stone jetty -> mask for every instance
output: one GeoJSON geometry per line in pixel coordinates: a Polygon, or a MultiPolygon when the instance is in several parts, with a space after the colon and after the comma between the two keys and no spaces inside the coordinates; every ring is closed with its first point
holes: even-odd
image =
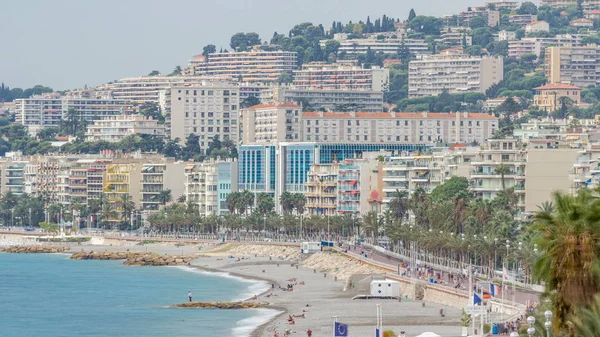
{"type": "Polygon", "coordinates": [[[39,253],[61,253],[65,252],[70,248],[61,246],[12,246],[1,249],[0,248],[0,252],[11,253],[28,253],[32,254],[39,253]]]}
{"type": "Polygon", "coordinates": [[[71,259],[80,260],[125,260],[122,265],[133,266],[180,266],[189,265],[194,258],[193,256],[161,255],[154,253],[124,252],[96,252],[92,251],[88,252],[83,251],[74,253],[71,257],[71,259]]]}
{"type": "Polygon", "coordinates": [[[171,308],[192,308],[215,309],[250,309],[267,307],[269,305],[268,303],[250,302],[187,302],[185,303],[177,304],[170,307],[171,308]]]}

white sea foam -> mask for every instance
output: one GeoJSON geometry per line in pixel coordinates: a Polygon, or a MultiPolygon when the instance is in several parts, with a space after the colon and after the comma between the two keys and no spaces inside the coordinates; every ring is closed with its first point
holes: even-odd
{"type": "Polygon", "coordinates": [[[248,299],[256,295],[262,294],[270,289],[271,287],[266,281],[254,280],[247,279],[240,277],[232,275],[226,272],[211,272],[185,266],[178,266],[174,268],[176,268],[189,272],[205,275],[222,277],[225,278],[234,279],[240,282],[248,284],[246,291],[236,298],[232,299],[232,301],[243,301],[248,299]]]}
{"type": "Polygon", "coordinates": [[[243,319],[237,322],[235,327],[232,330],[232,335],[235,337],[249,337],[253,331],[263,324],[269,322],[273,318],[282,312],[270,309],[253,309],[257,314],[247,318],[243,319]]]}

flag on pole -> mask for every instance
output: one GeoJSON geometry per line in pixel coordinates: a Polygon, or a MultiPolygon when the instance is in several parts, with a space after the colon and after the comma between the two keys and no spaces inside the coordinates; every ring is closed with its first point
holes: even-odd
{"type": "Polygon", "coordinates": [[[486,290],[483,290],[482,293],[482,297],[484,300],[488,300],[491,299],[491,295],[490,291],[486,290]]]}
{"type": "Polygon", "coordinates": [[[383,337],[380,335],[380,331],[377,327],[375,330],[375,337],[383,337]]]}
{"type": "Polygon", "coordinates": [[[348,325],[343,323],[335,322],[334,325],[334,337],[347,337],[348,335],[348,325]]]}
{"type": "Polygon", "coordinates": [[[496,286],[492,283],[491,285],[490,283],[490,288],[491,296],[494,297],[496,296],[496,286]]]}
{"type": "Polygon", "coordinates": [[[475,293],[473,295],[473,304],[475,305],[480,304],[482,303],[482,299],[475,293]]]}

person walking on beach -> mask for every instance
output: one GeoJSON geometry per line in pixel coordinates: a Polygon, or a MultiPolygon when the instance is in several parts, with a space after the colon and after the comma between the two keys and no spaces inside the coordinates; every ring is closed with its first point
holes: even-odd
{"type": "Polygon", "coordinates": [[[312,330],[310,329],[307,330],[307,335],[308,337],[312,337],[312,330]]]}
{"type": "Polygon", "coordinates": [[[189,302],[192,302],[192,294],[190,290],[188,293],[188,296],[189,302]]]}

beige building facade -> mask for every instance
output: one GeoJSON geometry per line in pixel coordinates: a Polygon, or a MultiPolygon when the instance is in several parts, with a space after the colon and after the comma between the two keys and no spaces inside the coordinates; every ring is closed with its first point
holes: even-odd
{"type": "Polygon", "coordinates": [[[129,135],[138,134],[145,134],[164,137],[165,133],[165,127],[153,119],[142,115],[121,115],[106,117],[100,120],[95,120],[92,125],[87,126],[86,139],[90,142],[104,141],[113,142],[118,142],[129,135]]]}
{"type": "Polygon", "coordinates": [[[549,83],[561,83],[585,88],[591,85],[594,86],[600,83],[600,46],[594,45],[588,45],[586,46],[579,46],[547,47],[545,57],[545,73],[549,83]]]}
{"type": "Polygon", "coordinates": [[[265,104],[254,106],[242,111],[243,140],[243,144],[262,143],[287,142],[299,141],[301,136],[301,131],[300,129],[302,114],[300,107],[294,103],[289,102],[285,103],[279,103],[265,104]]]}
{"type": "Polygon", "coordinates": [[[445,91],[452,93],[457,93],[478,92],[483,93],[492,85],[499,82],[503,79],[503,59],[492,57],[477,57],[461,54],[441,54],[422,59],[409,62],[409,97],[414,98],[438,95],[445,91]]]}

